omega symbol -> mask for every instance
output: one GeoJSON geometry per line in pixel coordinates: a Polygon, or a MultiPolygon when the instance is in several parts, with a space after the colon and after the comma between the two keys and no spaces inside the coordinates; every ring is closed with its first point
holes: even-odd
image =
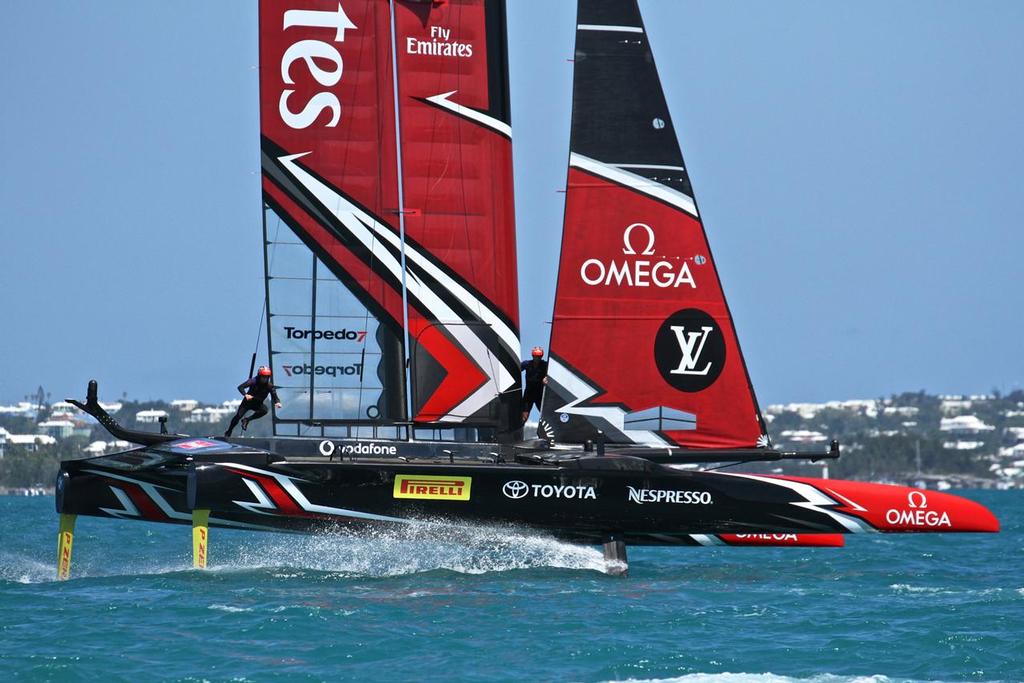
{"type": "Polygon", "coordinates": [[[632,234],[635,228],[641,228],[647,233],[647,245],[645,249],[639,253],[643,255],[653,255],[655,252],[654,248],[655,240],[654,230],[649,225],[642,223],[635,223],[630,225],[624,230],[623,237],[624,246],[623,253],[627,255],[636,255],[637,253],[632,244],[632,234]]]}
{"type": "Polygon", "coordinates": [[[908,507],[914,509],[923,509],[927,508],[927,500],[926,496],[923,492],[914,490],[908,493],[908,507]]]}

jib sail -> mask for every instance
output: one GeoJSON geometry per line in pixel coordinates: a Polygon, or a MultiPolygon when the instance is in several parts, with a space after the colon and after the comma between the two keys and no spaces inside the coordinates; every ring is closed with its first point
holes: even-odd
{"type": "Polygon", "coordinates": [[[656,70],[636,0],[581,0],[578,9],[571,137],[564,226],[550,350],[549,377],[542,412],[544,426],[558,441],[579,442],[594,439],[601,430],[609,442],[692,447],[743,447],[765,442],[763,425],[656,70]]]}
{"type": "Polygon", "coordinates": [[[276,432],[398,436],[381,428],[398,424],[464,424],[500,428],[500,394],[513,388],[499,370],[510,346],[518,347],[510,159],[507,136],[503,137],[508,168],[480,151],[490,149],[466,131],[451,132],[448,121],[424,121],[412,104],[425,106],[405,83],[415,78],[467,90],[466,111],[480,104],[472,96],[505,88],[503,5],[474,0],[436,8],[431,4],[361,0],[262,0],[260,10],[261,127],[267,286],[271,360],[284,407],[274,413],[276,432]],[[495,184],[493,199],[460,206],[452,198],[471,195],[475,183],[495,184]],[[421,52],[406,19],[411,15],[428,39],[421,52]],[[488,48],[491,15],[500,22],[496,50],[488,48]],[[449,54],[444,44],[457,41],[473,54],[449,54]],[[501,254],[502,263],[478,262],[478,254],[501,254]],[[513,254],[510,269],[504,255],[513,254]]]}

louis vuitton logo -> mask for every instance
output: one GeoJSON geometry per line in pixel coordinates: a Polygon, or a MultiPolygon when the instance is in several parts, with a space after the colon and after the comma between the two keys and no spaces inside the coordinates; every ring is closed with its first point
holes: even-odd
{"type": "Polygon", "coordinates": [[[682,356],[679,365],[675,369],[671,370],[671,374],[678,375],[697,375],[702,376],[707,375],[711,367],[711,361],[707,362],[701,370],[695,369],[709,335],[714,328],[710,326],[701,326],[700,331],[686,331],[683,325],[672,325],[671,329],[674,334],[679,345],[679,349],[682,356]]]}

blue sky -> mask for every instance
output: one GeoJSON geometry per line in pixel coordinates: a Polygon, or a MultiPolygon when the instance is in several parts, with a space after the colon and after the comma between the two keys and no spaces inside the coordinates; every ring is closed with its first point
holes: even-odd
{"type": "MultiPolygon", "coordinates": [[[[643,0],[641,4],[670,107],[758,396],[763,403],[879,396],[906,390],[971,393],[1019,388],[1024,382],[1024,297],[1020,283],[1024,250],[1023,127],[1024,5],[1014,2],[752,3],[668,0],[643,0]]],[[[26,2],[9,5],[0,26],[0,135],[4,151],[0,171],[0,402],[17,400],[41,384],[56,397],[82,394],[89,377],[100,378],[103,397],[224,399],[248,370],[262,303],[255,2],[147,3],[112,0],[104,3],[26,2]]],[[[566,0],[509,0],[509,13],[523,342],[546,344],[557,262],[568,142],[574,4],[566,0]]]]}

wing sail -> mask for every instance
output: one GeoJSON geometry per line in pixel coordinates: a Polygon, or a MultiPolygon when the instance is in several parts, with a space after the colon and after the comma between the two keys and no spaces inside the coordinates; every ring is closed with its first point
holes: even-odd
{"type": "Polygon", "coordinates": [[[260,86],[267,291],[271,356],[284,407],[274,415],[278,433],[333,433],[388,436],[388,425],[470,426],[507,431],[511,397],[518,398],[518,322],[505,41],[504,4],[498,0],[467,0],[440,5],[408,1],[310,0],[299,9],[282,0],[261,1],[260,86]]]}

